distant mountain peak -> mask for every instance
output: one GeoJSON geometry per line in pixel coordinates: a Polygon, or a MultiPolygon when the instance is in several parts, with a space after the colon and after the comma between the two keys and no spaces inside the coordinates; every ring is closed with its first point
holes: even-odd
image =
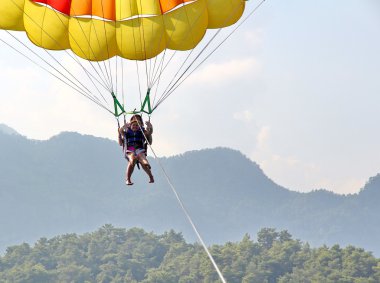
{"type": "Polygon", "coordinates": [[[377,174],[369,179],[365,186],[362,189],[359,194],[362,195],[366,195],[370,197],[379,196],[380,196],[380,174],[377,174]]]}
{"type": "Polygon", "coordinates": [[[19,133],[10,127],[4,124],[0,124],[0,133],[3,133],[9,135],[20,135],[19,133]]]}

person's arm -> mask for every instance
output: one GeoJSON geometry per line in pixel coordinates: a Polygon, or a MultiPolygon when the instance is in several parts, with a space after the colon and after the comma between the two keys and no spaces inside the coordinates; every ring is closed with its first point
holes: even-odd
{"type": "Polygon", "coordinates": [[[147,121],[145,122],[146,126],[146,131],[148,135],[152,135],[153,133],[153,127],[151,123],[149,122],[151,121],[147,121]]]}
{"type": "Polygon", "coordinates": [[[119,141],[119,145],[122,146],[123,144],[124,134],[127,129],[128,129],[129,125],[129,123],[124,124],[122,127],[120,127],[118,131],[119,133],[118,139],[119,141]]]}
{"type": "Polygon", "coordinates": [[[146,127],[145,134],[149,144],[152,144],[152,138],[153,128],[152,124],[148,121],[144,124],[146,124],[146,127]]]}
{"type": "Polygon", "coordinates": [[[118,129],[118,142],[121,147],[123,145],[123,141],[124,129],[125,128],[121,127],[118,129]]]}

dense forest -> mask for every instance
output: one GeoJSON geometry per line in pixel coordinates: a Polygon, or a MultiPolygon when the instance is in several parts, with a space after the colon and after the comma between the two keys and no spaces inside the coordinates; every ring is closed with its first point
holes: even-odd
{"type": "MultiPolygon", "coordinates": [[[[68,234],[48,239],[43,237],[33,246],[25,244],[9,247],[4,255],[0,259],[0,282],[31,282],[129,282],[182,283],[219,282],[218,277],[202,247],[198,244],[190,244],[185,241],[182,234],[171,231],[158,235],[136,228],[128,230],[106,225],[96,231],[82,235],[68,234]]],[[[271,228],[266,228],[259,231],[255,242],[246,234],[241,241],[222,245],[213,245],[210,250],[228,282],[261,282],[276,282],[283,283],[288,282],[363,283],[380,282],[380,260],[365,250],[351,246],[343,248],[339,246],[312,248],[308,244],[295,239],[285,230],[279,232],[271,228]]]]}

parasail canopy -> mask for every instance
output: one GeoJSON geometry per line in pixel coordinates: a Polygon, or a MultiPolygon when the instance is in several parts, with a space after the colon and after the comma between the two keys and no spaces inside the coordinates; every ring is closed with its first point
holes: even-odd
{"type": "Polygon", "coordinates": [[[61,50],[70,49],[77,55],[82,58],[93,61],[102,61],[117,56],[133,60],[146,60],[156,56],[166,49],[177,50],[190,50],[197,46],[204,36],[207,29],[213,29],[225,27],[234,24],[242,15],[245,5],[245,0],[103,0],[2,0],[0,6],[0,29],[26,31],[29,38],[36,46],[51,50],[61,50]]]}
{"type": "Polygon", "coordinates": [[[117,118],[122,115],[141,113],[149,115],[160,105],[231,36],[238,27],[261,6],[265,0],[261,0],[254,10],[234,27],[226,28],[236,23],[242,17],[247,0],[0,0],[0,40],[5,44],[76,91],[107,111],[117,118]],[[8,35],[8,39],[2,39],[2,34],[8,35]],[[219,35],[228,34],[220,40],[219,35]],[[129,67],[136,67],[135,72],[129,67]],[[21,31],[17,35],[14,31],[21,31]],[[131,65],[129,60],[135,61],[131,65]]]}

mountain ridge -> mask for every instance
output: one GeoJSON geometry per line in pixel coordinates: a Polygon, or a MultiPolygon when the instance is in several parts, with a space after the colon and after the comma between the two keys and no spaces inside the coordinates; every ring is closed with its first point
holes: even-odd
{"type": "Polygon", "coordinates": [[[19,133],[12,128],[4,124],[0,124],[0,134],[1,132],[8,135],[20,135],[19,133]]]}
{"type": "MultiPolygon", "coordinates": [[[[0,250],[11,244],[34,241],[40,237],[72,232],[82,233],[93,230],[106,223],[127,227],[139,227],[157,232],[173,229],[183,232],[187,239],[196,240],[159,168],[155,161],[151,160],[156,177],[155,185],[148,185],[144,172],[136,170],[133,177],[136,185],[128,189],[123,182],[126,163],[116,142],[107,139],[67,132],[57,135],[46,141],[29,140],[22,136],[8,135],[0,133],[0,147],[8,149],[0,155],[0,214],[8,216],[0,218],[0,224],[7,233],[0,235],[0,250]]],[[[380,232],[378,221],[379,211],[375,198],[380,190],[380,175],[372,177],[358,194],[340,195],[324,190],[318,190],[308,193],[299,193],[280,186],[267,177],[259,166],[238,151],[220,147],[189,152],[160,159],[196,224],[208,243],[220,243],[239,239],[246,233],[253,235],[264,226],[288,230],[294,235],[314,245],[338,243],[344,245],[354,244],[380,254],[380,248],[376,240],[380,232]]]]}

